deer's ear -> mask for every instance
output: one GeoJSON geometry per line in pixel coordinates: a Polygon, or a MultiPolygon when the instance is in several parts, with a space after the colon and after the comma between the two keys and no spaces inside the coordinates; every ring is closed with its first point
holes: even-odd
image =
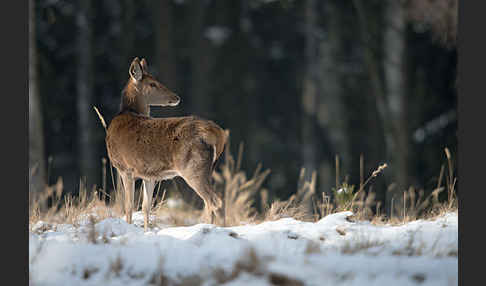
{"type": "Polygon", "coordinates": [[[142,68],[139,60],[137,56],[132,62],[129,69],[129,73],[132,79],[136,81],[138,81],[142,79],[142,68]]]}
{"type": "Polygon", "coordinates": [[[140,62],[141,67],[144,72],[147,73],[148,73],[148,69],[147,62],[144,57],[143,59],[142,57],[142,60],[140,62]]]}

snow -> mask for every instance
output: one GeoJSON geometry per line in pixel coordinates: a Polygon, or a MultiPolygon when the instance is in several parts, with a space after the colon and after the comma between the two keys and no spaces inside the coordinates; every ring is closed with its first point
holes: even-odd
{"type": "Polygon", "coordinates": [[[310,285],[458,285],[458,213],[448,213],[434,220],[419,220],[398,226],[386,225],[374,225],[369,222],[351,222],[346,219],[352,212],[342,212],[330,215],[316,222],[303,222],[290,218],[232,227],[219,227],[208,223],[182,227],[159,226],[143,232],[143,215],[138,211],[134,216],[135,224],[128,225],[123,218],[107,218],[93,225],[86,219],[75,225],[65,224],[50,224],[40,221],[31,227],[29,243],[29,268],[32,285],[147,285],[162,273],[171,283],[178,283],[189,277],[198,277],[204,285],[217,285],[222,281],[226,285],[272,285],[272,277],[283,277],[310,285]],[[218,280],[214,273],[218,271],[228,278],[242,263],[247,266],[225,281],[218,280]],[[95,230],[96,244],[88,236],[95,230]],[[252,251],[257,256],[252,258],[252,251]]]}

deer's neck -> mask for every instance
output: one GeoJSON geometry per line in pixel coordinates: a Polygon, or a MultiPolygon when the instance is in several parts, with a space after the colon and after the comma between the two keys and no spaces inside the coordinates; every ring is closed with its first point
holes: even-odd
{"type": "Polygon", "coordinates": [[[143,97],[133,86],[127,85],[123,90],[121,96],[120,113],[128,111],[147,116],[149,115],[149,109],[146,103],[144,102],[143,97]]]}

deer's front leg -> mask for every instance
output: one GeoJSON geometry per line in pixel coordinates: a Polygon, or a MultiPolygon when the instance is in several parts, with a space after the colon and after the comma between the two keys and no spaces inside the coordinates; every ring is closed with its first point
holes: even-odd
{"type": "Polygon", "coordinates": [[[147,231],[149,220],[150,211],[152,206],[152,201],[153,193],[155,186],[155,181],[149,180],[143,180],[143,197],[142,210],[144,214],[144,230],[147,231]]]}
{"type": "Polygon", "coordinates": [[[124,201],[125,205],[125,211],[127,223],[131,224],[132,222],[132,216],[134,200],[134,195],[135,181],[132,174],[130,173],[120,173],[123,182],[125,193],[124,201]]]}

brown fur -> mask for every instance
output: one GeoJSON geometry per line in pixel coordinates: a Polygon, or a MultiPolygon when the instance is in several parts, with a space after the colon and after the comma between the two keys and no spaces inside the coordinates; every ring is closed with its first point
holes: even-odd
{"type": "MultiPolygon", "coordinates": [[[[133,172],[135,177],[151,180],[164,180],[163,172],[168,170],[181,171],[188,167],[186,156],[205,148],[205,144],[216,149],[216,159],[220,157],[226,143],[226,135],[223,129],[211,121],[198,119],[193,116],[168,118],[152,118],[127,111],[116,116],[111,122],[107,131],[106,142],[109,156],[112,160],[112,164],[119,170],[125,172],[133,172]]],[[[214,164],[214,157],[203,158],[214,164]]]]}
{"type": "Polygon", "coordinates": [[[204,201],[208,211],[221,217],[222,213],[222,201],[221,196],[215,193],[210,182],[215,163],[224,151],[228,134],[214,122],[197,118],[193,116],[166,118],[152,118],[148,116],[148,105],[155,103],[162,106],[178,104],[179,98],[164,86],[155,80],[147,71],[147,65],[145,60],[139,61],[136,57],[130,67],[129,72],[131,77],[122,93],[120,112],[111,122],[107,130],[106,144],[109,157],[114,167],[119,171],[125,190],[125,211],[127,215],[127,221],[131,224],[131,215],[133,204],[134,179],[140,178],[144,180],[144,196],[143,205],[145,220],[145,228],[147,228],[153,190],[156,181],[168,179],[180,175],[198,194],[204,201]]]}

